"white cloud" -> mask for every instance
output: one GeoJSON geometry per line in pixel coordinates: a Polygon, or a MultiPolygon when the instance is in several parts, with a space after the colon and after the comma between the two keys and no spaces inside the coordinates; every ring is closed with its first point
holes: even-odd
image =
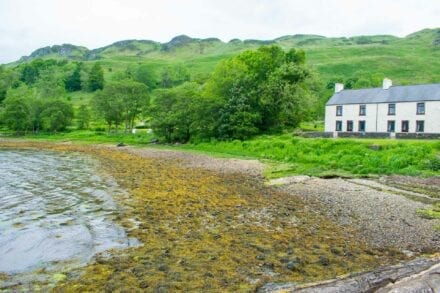
{"type": "Polygon", "coordinates": [[[225,0],[219,1],[197,0],[83,0],[70,1],[50,0],[0,0],[0,62],[10,62],[30,53],[39,47],[56,44],[69,43],[95,48],[120,40],[134,38],[155,40],[165,42],[179,34],[185,34],[195,37],[218,37],[225,41],[236,38],[272,39],[286,34],[310,33],[328,36],[349,36],[363,34],[391,34],[403,36],[426,27],[440,27],[440,0],[403,0],[399,1],[383,0],[300,0],[225,0]]]}

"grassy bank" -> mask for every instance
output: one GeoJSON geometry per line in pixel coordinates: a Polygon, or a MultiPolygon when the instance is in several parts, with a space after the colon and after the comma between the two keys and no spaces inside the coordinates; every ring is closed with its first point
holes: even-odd
{"type": "Polygon", "coordinates": [[[418,141],[388,140],[324,139],[309,139],[293,137],[288,135],[280,136],[262,136],[248,141],[214,142],[180,146],[179,148],[241,156],[246,156],[276,162],[269,171],[267,175],[275,177],[285,174],[304,174],[318,176],[340,176],[385,174],[418,175],[440,175],[440,141],[418,141]]]}
{"type": "Polygon", "coordinates": [[[265,161],[268,166],[267,177],[279,177],[292,174],[302,174],[325,177],[338,176],[357,176],[388,175],[395,174],[417,176],[440,176],[440,140],[424,140],[354,139],[310,139],[294,137],[290,134],[269,136],[261,136],[245,141],[215,141],[189,144],[169,145],[150,145],[154,135],[145,133],[131,134],[112,134],[90,131],[75,131],[73,132],[50,135],[34,135],[23,137],[29,139],[55,141],[73,141],[85,143],[117,143],[122,142],[129,145],[144,146],[199,152],[217,156],[237,157],[257,159],[265,161]]]}

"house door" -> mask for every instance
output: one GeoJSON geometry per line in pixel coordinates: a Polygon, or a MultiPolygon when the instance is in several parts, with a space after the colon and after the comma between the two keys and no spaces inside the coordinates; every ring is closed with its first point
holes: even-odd
{"type": "Polygon", "coordinates": [[[359,121],[359,129],[358,127],[360,133],[361,132],[365,132],[365,124],[366,126],[365,121],[359,121]]]}
{"type": "Polygon", "coordinates": [[[388,121],[388,125],[387,128],[388,132],[393,133],[395,132],[395,121],[390,121],[392,120],[388,121]]]}

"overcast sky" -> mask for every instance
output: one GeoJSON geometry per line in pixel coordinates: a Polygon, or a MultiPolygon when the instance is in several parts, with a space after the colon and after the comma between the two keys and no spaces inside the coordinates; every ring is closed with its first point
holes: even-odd
{"type": "Polygon", "coordinates": [[[85,46],[91,49],[107,45],[116,41],[127,39],[147,39],[166,42],[176,35],[183,34],[198,38],[215,37],[228,41],[233,38],[273,39],[284,35],[299,34],[318,34],[326,36],[349,36],[371,34],[389,34],[403,36],[421,29],[440,27],[440,0],[277,0],[117,0],[0,0],[0,63],[13,61],[24,55],[28,55],[37,48],[49,45],[68,43],[85,46]]]}

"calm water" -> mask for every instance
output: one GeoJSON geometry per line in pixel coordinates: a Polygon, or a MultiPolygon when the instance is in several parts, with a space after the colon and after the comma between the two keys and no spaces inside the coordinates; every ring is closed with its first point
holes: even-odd
{"type": "Polygon", "coordinates": [[[0,150],[0,272],[13,273],[20,273],[42,268],[49,268],[62,262],[83,264],[89,260],[97,253],[112,248],[127,247],[129,242],[123,229],[112,221],[116,216],[116,206],[111,196],[121,194],[114,183],[96,175],[97,163],[89,157],[77,154],[26,150],[0,150]]]}

